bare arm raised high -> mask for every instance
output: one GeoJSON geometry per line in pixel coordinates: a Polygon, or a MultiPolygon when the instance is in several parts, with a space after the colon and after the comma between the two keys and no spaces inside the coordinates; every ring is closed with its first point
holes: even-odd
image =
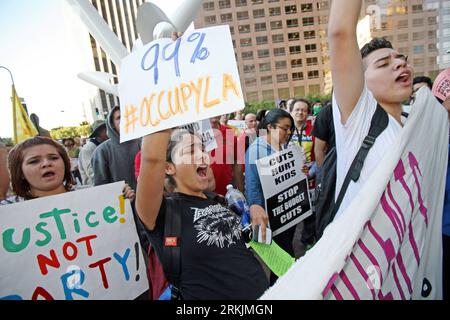
{"type": "Polygon", "coordinates": [[[136,199],[136,208],[140,218],[146,227],[150,230],[154,229],[157,217],[162,203],[164,186],[166,159],[166,151],[170,138],[171,130],[167,130],[162,132],[154,133],[143,138],[140,174],[138,180],[138,185],[136,199]]]}
{"type": "Polygon", "coordinates": [[[356,29],[361,7],[361,0],[333,0],[331,8],[328,29],[328,37],[330,45],[331,67],[334,93],[341,113],[341,121],[344,125],[357,103],[364,87],[364,74],[362,60],[358,46],[356,34],[356,29]]]}

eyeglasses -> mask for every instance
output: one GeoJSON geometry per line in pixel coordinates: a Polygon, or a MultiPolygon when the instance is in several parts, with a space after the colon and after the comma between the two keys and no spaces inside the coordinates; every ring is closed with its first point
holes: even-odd
{"type": "Polygon", "coordinates": [[[286,132],[291,132],[289,133],[293,132],[293,129],[290,127],[285,127],[277,126],[275,127],[281,129],[286,132]]]}
{"type": "Polygon", "coordinates": [[[71,147],[74,145],[72,144],[66,144],[63,146],[67,147],[71,147]]]}

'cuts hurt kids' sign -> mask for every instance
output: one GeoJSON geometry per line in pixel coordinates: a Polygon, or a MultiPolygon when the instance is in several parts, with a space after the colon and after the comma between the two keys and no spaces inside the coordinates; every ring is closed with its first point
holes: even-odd
{"type": "Polygon", "coordinates": [[[122,61],[119,88],[121,104],[121,142],[137,138],[155,132],[243,109],[244,103],[229,26],[220,26],[211,28],[199,29],[191,33],[187,33],[175,41],[166,38],[153,41],[142,48],[132,53],[122,61]]]}
{"type": "Polygon", "coordinates": [[[121,299],[134,299],[149,288],[141,249],[130,204],[122,195],[123,182],[111,184],[23,202],[0,207],[1,244],[0,253],[0,299],[48,300],[121,299]]]}
{"type": "Polygon", "coordinates": [[[294,226],[312,214],[311,205],[309,196],[307,179],[305,175],[301,170],[303,166],[300,147],[294,145],[278,153],[266,157],[256,161],[257,168],[266,202],[266,209],[269,216],[270,226],[274,236],[294,226]]]}

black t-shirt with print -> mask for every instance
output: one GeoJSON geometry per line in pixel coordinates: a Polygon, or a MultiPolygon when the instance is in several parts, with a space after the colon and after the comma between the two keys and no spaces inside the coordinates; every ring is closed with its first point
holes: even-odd
{"type": "Polygon", "coordinates": [[[180,289],[183,299],[190,300],[247,299],[253,300],[259,298],[268,287],[268,282],[261,265],[250,250],[246,246],[240,231],[240,218],[227,208],[213,200],[177,193],[178,200],[170,199],[163,199],[154,231],[147,231],[149,238],[159,257],[162,251],[165,215],[167,201],[176,201],[182,213],[181,256],[181,266],[180,289]]]}

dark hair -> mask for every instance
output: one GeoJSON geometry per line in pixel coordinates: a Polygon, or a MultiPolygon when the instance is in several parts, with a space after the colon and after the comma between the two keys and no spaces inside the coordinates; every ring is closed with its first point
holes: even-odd
{"type": "Polygon", "coordinates": [[[71,141],[73,145],[75,145],[75,141],[74,138],[70,137],[68,138],[64,138],[63,137],[62,142],[64,146],[67,141],[71,141]]]}
{"type": "Polygon", "coordinates": [[[332,105],[332,101],[330,100],[328,100],[324,102],[323,106],[324,108],[328,106],[331,106],[332,105]]]}
{"type": "Polygon", "coordinates": [[[256,115],[256,119],[259,124],[265,116],[267,112],[267,110],[265,109],[261,109],[257,111],[256,115]]]}
{"type": "Polygon", "coordinates": [[[267,130],[269,123],[271,126],[275,126],[281,119],[286,118],[290,119],[291,123],[291,134],[288,139],[288,143],[289,142],[295,130],[295,124],[294,120],[290,114],[291,113],[289,113],[283,109],[271,109],[259,123],[258,126],[258,131],[263,129],[267,130]]]}
{"type": "Polygon", "coordinates": [[[371,53],[379,49],[388,48],[393,49],[391,42],[390,42],[384,38],[374,38],[368,43],[363,46],[360,51],[363,59],[365,58],[371,53]]]}
{"type": "Polygon", "coordinates": [[[11,182],[12,188],[15,194],[27,200],[35,198],[31,193],[31,188],[29,183],[25,178],[22,169],[23,159],[23,152],[28,148],[41,145],[49,145],[55,147],[63,160],[65,169],[64,176],[64,186],[67,191],[71,189],[74,184],[74,181],[70,171],[70,160],[65,150],[62,145],[51,139],[46,137],[40,137],[38,136],[24,141],[13,148],[8,155],[8,165],[11,177],[11,182]]]}
{"type": "Polygon", "coordinates": [[[293,111],[294,107],[294,105],[298,102],[302,102],[306,104],[308,108],[308,114],[312,113],[311,112],[311,102],[309,100],[301,98],[295,98],[292,102],[291,104],[290,102],[289,110],[288,110],[290,114],[293,111]]]}
{"type": "Polygon", "coordinates": [[[425,82],[431,91],[433,84],[432,80],[429,77],[425,76],[418,76],[413,79],[413,85],[418,83],[425,82]]]}
{"type": "MultiPolygon", "coordinates": [[[[181,140],[183,135],[188,134],[192,135],[196,135],[198,134],[194,132],[194,130],[190,128],[188,129],[182,128],[184,129],[177,129],[172,132],[166,151],[166,162],[174,163],[173,162],[173,152],[176,146],[181,140]]],[[[175,188],[176,186],[176,182],[172,175],[168,175],[166,173],[167,184],[168,182],[169,186],[175,188]]],[[[201,135],[199,138],[202,139],[201,135]]]]}
{"type": "Polygon", "coordinates": [[[278,104],[278,108],[282,108],[282,109],[286,108],[286,100],[280,100],[278,104]]]}

